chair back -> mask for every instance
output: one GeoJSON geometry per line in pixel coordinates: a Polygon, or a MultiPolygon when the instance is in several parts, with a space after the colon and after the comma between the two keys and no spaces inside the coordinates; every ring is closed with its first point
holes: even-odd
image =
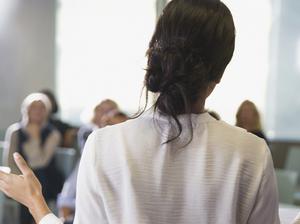
{"type": "Polygon", "coordinates": [[[294,202],[294,194],[296,190],[298,175],[299,174],[295,171],[285,170],[277,169],[276,172],[277,180],[279,195],[279,201],[280,203],[289,204],[293,204],[294,202]]]}
{"type": "Polygon", "coordinates": [[[296,171],[298,174],[298,178],[297,183],[299,186],[300,182],[299,176],[300,174],[300,147],[294,146],[292,146],[291,148],[290,146],[287,157],[285,164],[285,169],[288,170],[296,171]]]}
{"type": "Polygon", "coordinates": [[[65,179],[70,175],[74,168],[78,159],[78,155],[77,151],[73,148],[67,148],[59,147],[55,154],[55,162],[56,166],[61,173],[63,174],[65,179]]]}

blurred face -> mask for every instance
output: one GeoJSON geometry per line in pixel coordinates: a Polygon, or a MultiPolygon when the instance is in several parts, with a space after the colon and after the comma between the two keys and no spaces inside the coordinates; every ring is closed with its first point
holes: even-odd
{"type": "Polygon", "coordinates": [[[28,111],[29,124],[30,123],[42,124],[46,119],[47,117],[47,111],[45,105],[40,101],[35,101],[29,106],[28,111]]]}

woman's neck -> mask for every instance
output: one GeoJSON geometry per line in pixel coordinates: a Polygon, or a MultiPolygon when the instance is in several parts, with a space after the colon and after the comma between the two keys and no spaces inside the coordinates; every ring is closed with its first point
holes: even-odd
{"type": "Polygon", "coordinates": [[[204,113],[205,111],[205,99],[201,98],[200,97],[194,105],[193,104],[192,111],[190,112],[197,114],[204,113]]]}

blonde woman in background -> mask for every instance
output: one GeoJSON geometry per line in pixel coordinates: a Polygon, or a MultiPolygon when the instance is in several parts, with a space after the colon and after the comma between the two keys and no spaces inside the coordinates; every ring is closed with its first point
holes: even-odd
{"type": "Polygon", "coordinates": [[[242,103],[239,107],[236,116],[236,126],[246,129],[249,132],[259,137],[265,139],[267,143],[268,142],[266,137],[262,129],[262,128],[259,111],[254,103],[248,100],[246,100],[242,102],[242,103]]]}

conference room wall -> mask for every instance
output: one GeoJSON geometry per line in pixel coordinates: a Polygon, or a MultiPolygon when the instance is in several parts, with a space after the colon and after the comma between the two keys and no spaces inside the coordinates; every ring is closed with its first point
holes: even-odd
{"type": "Polygon", "coordinates": [[[55,89],[55,24],[56,4],[56,0],[10,0],[8,1],[1,1],[0,6],[1,19],[0,26],[0,111],[0,141],[3,136],[3,132],[11,123],[17,121],[20,116],[20,105],[25,96],[31,92],[40,90],[42,88],[46,88],[55,89]]]}

